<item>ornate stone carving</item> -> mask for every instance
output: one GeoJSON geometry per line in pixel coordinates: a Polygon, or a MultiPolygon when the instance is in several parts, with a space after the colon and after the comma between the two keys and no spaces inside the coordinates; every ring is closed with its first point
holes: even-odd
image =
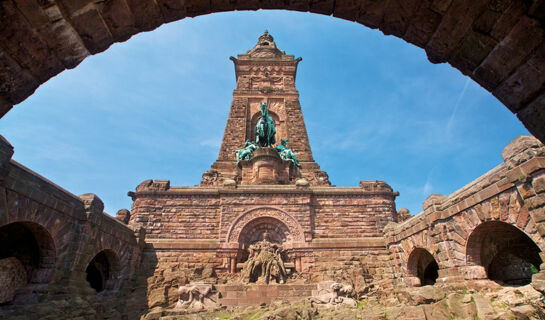
{"type": "Polygon", "coordinates": [[[220,174],[218,171],[214,170],[207,170],[202,176],[201,184],[202,186],[211,185],[215,185],[219,183],[220,181],[220,174]]]}
{"type": "Polygon", "coordinates": [[[328,307],[335,307],[339,305],[347,305],[355,307],[357,304],[355,300],[351,297],[353,293],[353,288],[349,285],[345,285],[332,281],[325,281],[318,284],[318,290],[314,291],[310,299],[311,303],[319,304],[328,307]]]}
{"type": "Polygon", "coordinates": [[[287,241],[304,242],[304,237],[302,228],[295,218],[284,212],[275,208],[267,207],[262,207],[260,208],[256,208],[242,214],[234,220],[228,232],[227,241],[233,243],[238,243],[241,236],[241,232],[245,226],[249,224],[252,221],[259,218],[268,217],[276,219],[283,223],[288,228],[289,232],[287,241]]]}
{"type": "Polygon", "coordinates": [[[213,285],[203,282],[195,282],[197,283],[192,283],[185,286],[180,286],[178,290],[179,299],[175,307],[177,309],[181,309],[189,311],[198,311],[208,309],[213,309],[217,307],[217,302],[215,298],[212,293],[213,285]]]}
{"type": "Polygon", "coordinates": [[[151,180],[146,180],[141,183],[136,187],[136,191],[138,192],[145,191],[167,191],[170,187],[170,181],[168,180],[153,180],[149,179],[151,180]]]}
{"type": "Polygon", "coordinates": [[[379,180],[364,180],[360,181],[360,186],[364,191],[375,192],[392,192],[393,190],[388,184],[383,181],[379,180]]]}
{"type": "Polygon", "coordinates": [[[311,178],[311,182],[312,180],[318,185],[331,185],[328,175],[326,172],[320,170],[316,170],[318,171],[315,171],[313,177],[311,178]]]}
{"type": "Polygon", "coordinates": [[[242,280],[247,283],[256,282],[259,284],[267,284],[272,281],[279,283],[286,283],[287,273],[282,256],[282,247],[278,244],[270,242],[269,234],[266,231],[263,235],[263,240],[253,244],[248,249],[249,253],[249,257],[241,273],[242,280]]]}

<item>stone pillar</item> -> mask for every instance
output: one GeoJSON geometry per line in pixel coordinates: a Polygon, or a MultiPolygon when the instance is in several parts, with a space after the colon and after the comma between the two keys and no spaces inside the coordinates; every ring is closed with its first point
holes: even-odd
{"type": "Polygon", "coordinates": [[[298,256],[295,259],[295,268],[297,272],[302,272],[302,269],[301,258],[302,257],[298,256]]]}
{"type": "Polygon", "coordinates": [[[236,257],[230,257],[230,273],[236,273],[236,257]]]}

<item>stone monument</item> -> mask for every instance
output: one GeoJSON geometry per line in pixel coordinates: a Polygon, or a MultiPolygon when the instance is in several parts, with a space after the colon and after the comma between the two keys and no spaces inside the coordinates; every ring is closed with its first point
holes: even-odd
{"type": "MultiPolygon", "coordinates": [[[[166,180],[145,181],[129,194],[134,199],[129,224],[141,224],[146,232],[147,251],[143,255],[143,265],[156,265],[148,271],[153,274],[148,283],[148,289],[154,298],[165,294],[164,301],[172,301],[173,281],[165,278],[164,273],[177,272],[182,297],[178,304],[180,308],[199,309],[205,304],[195,297],[205,297],[217,292],[221,305],[240,305],[269,303],[281,296],[289,301],[309,297],[321,281],[333,281],[363,286],[371,279],[391,286],[391,280],[381,271],[388,252],[379,238],[385,225],[398,220],[394,201],[397,194],[383,181],[362,181],[358,187],[334,187],[313,158],[295,84],[297,66],[301,60],[278,49],[271,34],[264,32],[254,48],[233,59],[237,83],[218,158],[209,171],[205,172],[200,185],[193,187],[174,187],[166,180]],[[209,292],[201,285],[198,290],[191,286],[195,283],[207,283],[214,286],[214,292],[209,292]]],[[[339,294],[334,290],[328,294],[339,294]]]]}

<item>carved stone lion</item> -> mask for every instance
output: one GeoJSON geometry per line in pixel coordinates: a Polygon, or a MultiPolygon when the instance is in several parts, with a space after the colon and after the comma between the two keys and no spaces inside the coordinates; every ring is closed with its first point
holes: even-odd
{"type": "Polygon", "coordinates": [[[357,305],[356,301],[349,296],[352,295],[353,289],[351,285],[345,285],[332,281],[324,281],[318,285],[318,290],[314,291],[310,301],[313,304],[317,304],[322,305],[326,307],[335,307],[341,305],[346,305],[354,307],[357,305]]]}
{"type": "Polygon", "coordinates": [[[201,282],[193,283],[184,286],[180,286],[178,290],[179,295],[179,299],[175,307],[177,309],[182,309],[190,311],[198,311],[206,309],[213,309],[217,307],[217,303],[212,295],[212,285],[207,283],[201,282]]]}

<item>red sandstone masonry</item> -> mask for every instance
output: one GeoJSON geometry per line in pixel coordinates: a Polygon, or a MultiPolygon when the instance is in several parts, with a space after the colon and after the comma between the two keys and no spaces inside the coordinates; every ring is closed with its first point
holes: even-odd
{"type": "MultiPolygon", "coordinates": [[[[40,259],[29,285],[21,289],[20,294],[15,297],[21,303],[18,308],[10,310],[9,305],[1,311],[6,316],[28,315],[36,310],[41,310],[41,316],[45,317],[58,315],[59,310],[53,306],[58,299],[75,307],[67,312],[67,316],[75,315],[71,311],[77,310],[81,315],[92,314],[104,315],[104,311],[97,310],[97,304],[112,310],[125,311],[125,301],[116,299],[111,295],[105,295],[97,298],[96,293],[85,279],[87,265],[96,254],[103,250],[110,250],[117,260],[111,271],[116,276],[108,286],[108,290],[124,294],[130,280],[134,278],[136,267],[140,261],[139,229],[128,227],[103,212],[103,205],[99,198],[92,194],[88,194],[77,197],[14,161],[9,161],[9,157],[2,157],[0,178],[0,226],[4,227],[13,223],[24,223],[31,229],[40,249],[40,259]],[[65,292],[72,292],[72,298],[67,298],[65,292]]],[[[3,156],[6,147],[5,140],[1,139],[0,149],[3,156]]]]}
{"type": "Polygon", "coordinates": [[[539,219],[539,213],[545,203],[545,193],[538,187],[545,168],[544,148],[523,137],[515,139],[506,149],[516,153],[504,153],[504,163],[489,172],[448,197],[440,201],[437,206],[425,207],[423,212],[396,226],[388,226],[386,233],[389,250],[395,266],[396,277],[400,279],[397,284],[402,286],[410,283],[407,265],[410,253],[416,248],[425,248],[434,256],[440,268],[439,276],[445,278],[441,281],[455,281],[461,278],[471,279],[475,276],[487,276],[482,272],[476,274],[474,268],[477,264],[468,249],[468,240],[476,228],[484,222],[491,221],[501,221],[516,226],[532,239],[541,250],[545,250],[544,234],[539,234],[538,227],[544,222],[539,219]],[[519,148],[517,144],[526,144],[526,150],[519,148]]]}

